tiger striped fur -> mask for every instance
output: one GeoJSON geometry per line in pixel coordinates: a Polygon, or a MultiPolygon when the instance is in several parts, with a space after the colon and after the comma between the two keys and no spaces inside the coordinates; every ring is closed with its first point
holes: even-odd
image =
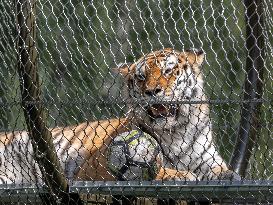
{"type": "MultiPolygon", "coordinates": [[[[239,178],[235,173],[228,169],[227,165],[218,153],[214,144],[209,113],[209,108],[207,104],[181,104],[173,102],[184,100],[190,101],[206,100],[203,87],[203,77],[201,71],[204,55],[202,51],[192,50],[181,52],[171,49],[165,49],[147,54],[131,65],[123,65],[117,70],[124,78],[127,84],[124,99],[128,98],[133,101],[142,101],[142,104],[132,104],[128,116],[124,118],[82,123],[78,125],[66,127],[58,127],[51,130],[56,151],[67,178],[75,180],[116,180],[107,169],[106,157],[107,148],[111,141],[117,134],[133,129],[141,129],[154,137],[161,145],[164,156],[161,169],[155,179],[185,179],[190,180],[232,177],[239,178]],[[153,100],[167,102],[167,104],[162,104],[158,102],[150,104],[153,100]]],[[[33,158],[33,151],[27,131],[16,131],[11,133],[0,133],[0,183],[12,183],[41,182],[41,173],[33,158]]]]}
{"type": "MultiPolygon", "coordinates": [[[[204,54],[202,50],[193,49],[181,52],[171,49],[165,49],[153,52],[142,57],[135,63],[129,66],[125,65],[121,66],[119,72],[123,75],[126,80],[128,85],[126,90],[127,98],[143,102],[140,106],[132,105],[132,118],[136,126],[156,138],[162,148],[164,157],[163,164],[163,168],[171,170],[179,170],[183,177],[190,180],[199,179],[209,179],[232,178],[240,179],[239,175],[231,171],[218,152],[214,143],[213,135],[208,104],[198,103],[198,101],[206,101],[206,97],[204,91],[204,82],[201,69],[204,59],[204,54]],[[165,104],[160,102],[164,100],[165,104]],[[182,104],[181,101],[187,101],[182,104]]],[[[164,173],[157,178],[179,178],[174,171],[174,174],[163,175],[164,173]]]]}

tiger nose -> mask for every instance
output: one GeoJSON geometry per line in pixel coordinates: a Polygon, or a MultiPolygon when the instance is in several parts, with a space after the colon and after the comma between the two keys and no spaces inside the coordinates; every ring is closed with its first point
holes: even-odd
{"type": "Polygon", "coordinates": [[[156,88],[154,89],[150,89],[145,91],[145,94],[148,96],[154,96],[161,92],[163,90],[160,88],[156,88]]]}

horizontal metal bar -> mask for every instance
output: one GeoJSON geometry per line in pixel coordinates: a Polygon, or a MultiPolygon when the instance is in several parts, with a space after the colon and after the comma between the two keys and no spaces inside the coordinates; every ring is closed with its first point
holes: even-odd
{"type": "MultiPolygon", "coordinates": [[[[226,180],[192,181],[171,181],[154,180],[150,181],[72,181],[69,183],[70,191],[80,188],[85,188],[89,187],[91,188],[110,187],[114,188],[119,187],[125,187],[123,188],[129,187],[133,188],[144,187],[151,187],[156,188],[167,187],[171,188],[172,187],[199,188],[201,187],[206,188],[210,187],[217,188],[215,187],[221,188],[225,187],[225,189],[234,187],[239,188],[247,187],[249,188],[253,187],[254,188],[260,187],[273,188],[273,180],[246,180],[234,181],[226,180]]],[[[22,184],[0,184],[0,193],[7,191],[18,190],[27,191],[34,190],[38,190],[47,193],[45,189],[45,184],[37,184],[26,183],[22,184]]]]}
{"type": "MultiPolygon", "coordinates": [[[[69,190],[70,193],[88,194],[115,195],[145,197],[166,198],[171,198],[183,200],[218,200],[225,201],[234,200],[260,201],[273,202],[273,180],[263,180],[223,181],[216,180],[218,181],[77,181],[70,183],[69,190]]],[[[19,197],[22,199],[25,197],[32,198],[38,197],[39,195],[48,193],[45,187],[41,185],[26,184],[20,185],[10,184],[12,185],[0,185],[0,200],[7,201],[19,197]]]]}
{"type": "MultiPolygon", "coordinates": [[[[212,104],[210,105],[219,104],[232,104],[253,103],[273,103],[273,99],[251,99],[247,100],[237,99],[220,99],[198,100],[190,100],[174,101],[170,101],[150,100],[149,102],[145,102],[142,100],[128,101],[111,99],[113,100],[109,101],[111,100],[99,101],[94,101],[94,99],[90,99],[90,100],[60,101],[24,101],[25,104],[32,105],[42,104],[43,105],[76,105],[80,104],[91,105],[98,105],[102,104],[105,105],[126,104],[138,104],[142,105],[151,104],[155,104],[157,103],[169,105],[172,104],[212,104]]],[[[13,101],[15,102],[0,103],[0,107],[8,107],[22,105],[22,101],[13,101]]]]}
{"type": "Polygon", "coordinates": [[[156,181],[147,182],[131,181],[107,182],[88,182],[76,182],[70,185],[70,192],[86,193],[93,194],[118,195],[128,196],[132,195],[135,196],[163,198],[168,198],[168,197],[180,199],[196,199],[200,200],[211,199],[233,199],[266,200],[273,200],[273,181],[233,181],[235,182],[227,181],[200,181],[196,182],[190,181],[168,182],[156,181]]]}

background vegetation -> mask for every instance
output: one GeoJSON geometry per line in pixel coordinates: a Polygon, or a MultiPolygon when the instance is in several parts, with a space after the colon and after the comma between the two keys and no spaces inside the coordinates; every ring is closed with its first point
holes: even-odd
{"type": "MultiPolygon", "coordinates": [[[[214,0],[193,1],[189,0],[175,0],[171,1],[159,0],[116,0],[111,1],[103,0],[98,1],[88,0],[76,1],[61,0],[57,1],[49,0],[37,1],[37,10],[39,69],[43,90],[42,94],[48,110],[48,120],[49,126],[64,126],[90,120],[102,119],[110,117],[122,116],[126,112],[124,103],[112,103],[116,100],[123,100],[120,91],[122,84],[119,78],[110,70],[121,62],[133,62],[145,53],[166,47],[170,47],[180,50],[191,47],[202,48],[206,54],[206,61],[203,68],[206,83],[205,90],[210,99],[225,100],[239,100],[243,98],[243,88],[245,77],[245,61],[246,57],[244,8],[242,1],[214,0]]],[[[18,37],[15,31],[14,4],[5,0],[0,6],[1,29],[0,54],[0,129],[5,131],[25,128],[24,120],[20,104],[20,98],[18,77],[16,73],[16,41],[18,37]]],[[[271,3],[265,3],[266,47],[264,91],[264,99],[272,100],[263,104],[261,125],[262,131],[258,137],[250,169],[253,178],[257,177],[272,178],[272,129],[273,120],[272,107],[273,91],[272,74],[273,20],[271,3]]],[[[213,120],[213,129],[222,154],[228,161],[235,142],[240,116],[240,103],[222,103],[211,105],[211,116],[213,120]]]]}

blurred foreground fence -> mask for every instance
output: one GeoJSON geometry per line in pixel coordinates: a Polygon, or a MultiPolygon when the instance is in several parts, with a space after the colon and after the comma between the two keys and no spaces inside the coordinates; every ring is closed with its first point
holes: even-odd
{"type": "MultiPolygon", "coordinates": [[[[20,0],[13,2],[4,0],[0,6],[1,19],[0,63],[0,128],[2,132],[0,136],[0,203],[7,204],[41,204],[83,204],[163,204],[186,203],[268,204],[273,204],[273,68],[273,2],[263,0],[246,1],[165,1],[125,0],[107,1],[25,0],[20,0]],[[206,99],[197,102],[211,105],[209,116],[211,120],[215,144],[222,157],[234,171],[240,174],[242,180],[200,180],[194,181],[180,180],[149,180],[113,181],[102,173],[104,156],[104,150],[109,147],[111,137],[120,132],[125,124],[129,101],[121,90],[126,84],[111,70],[121,63],[131,64],[147,53],[165,48],[171,48],[182,51],[192,47],[201,48],[206,54],[202,69],[206,99]],[[116,120],[98,121],[119,118],[118,125],[116,120]]],[[[189,99],[189,105],[195,102],[189,99]]],[[[179,104],[188,104],[182,100],[179,104]]]]}

